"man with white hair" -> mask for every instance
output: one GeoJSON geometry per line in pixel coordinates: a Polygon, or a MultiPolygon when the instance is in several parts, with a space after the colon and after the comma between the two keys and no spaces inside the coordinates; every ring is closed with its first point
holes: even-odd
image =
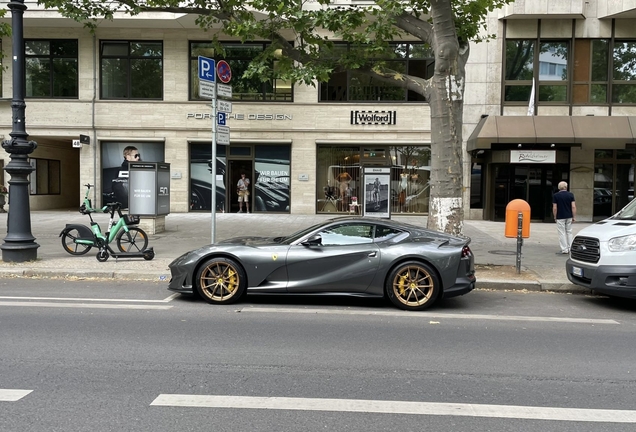
{"type": "Polygon", "coordinates": [[[561,250],[557,255],[565,254],[569,254],[573,238],[572,233],[572,224],[575,220],[576,214],[576,207],[574,195],[567,190],[568,185],[565,181],[561,181],[558,185],[558,192],[553,195],[553,215],[556,221],[559,238],[559,242],[561,250]]]}

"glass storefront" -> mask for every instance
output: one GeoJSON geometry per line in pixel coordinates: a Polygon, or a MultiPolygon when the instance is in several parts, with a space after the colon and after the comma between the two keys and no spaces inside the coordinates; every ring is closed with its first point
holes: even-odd
{"type": "Polygon", "coordinates": [[[623,150],[595,150],[593,218],[596,220],[601,220],[614,214],[631,201],[634,197],[634,167],[636,163],[636,149],[632,148],[623,150]]]}
{"type": "MultiPolygon", "coordinates": [[[[250,188],[250,212],[279,212],[290,213],[290,167],[291,145],[256,145],[226,146],[217,146],[216,179],[216,206],[218,212],[228,212],[237,210],[238,195],[235,186],[241,173],[245,173],[247,178],[252,181],[250,188]]],[[[200,210],[211,211],[211,143],[190,143],[190,209],[194,211],[200,210]]]]}
{"type": "Polygon", "coordinates": [[[391,213],[428,214],[430,166],[430,146],[371,146],[367,147],[349,146],[319,146],[317,150],[316,195],[316,213],[359,213],[359,209],[372,197],[363,182],[361,167],[374,166],[390,167],[390,182],[388,192],[388,197],[391,213]]]}

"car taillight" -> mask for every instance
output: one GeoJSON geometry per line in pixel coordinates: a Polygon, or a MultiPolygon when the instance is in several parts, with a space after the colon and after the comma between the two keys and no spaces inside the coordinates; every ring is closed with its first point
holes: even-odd
{"type": "Polygon", "coordinates": [[[462,250],[462,252],[461,257],[464,258],[469,257],[472,255],[472,251],[471,250],[468,246],[464,246],[462,250]]]}

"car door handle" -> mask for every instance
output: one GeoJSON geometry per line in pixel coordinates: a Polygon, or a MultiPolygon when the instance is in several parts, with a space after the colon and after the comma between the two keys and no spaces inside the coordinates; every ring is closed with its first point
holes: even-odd
{"type": "Polygon", "coordinates": [[[377,252],[375,250],[374,252],[370,252],[368,255],[368,257],[375,257],[377,256],[377,252]]]}

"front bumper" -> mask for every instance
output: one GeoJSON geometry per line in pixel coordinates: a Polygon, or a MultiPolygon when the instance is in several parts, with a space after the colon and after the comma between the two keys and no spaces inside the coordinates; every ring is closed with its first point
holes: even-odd
{"type": "Polygon", "coordinates": [[[191,275],[186,266],[179,265],[174,262],[169,265],[171,273],[171,278],[169,283],[168,290],[176,292],[187,295],[193,295],[194,293],[191,275]]]}
{"type": "Polygon", "coordinates": [[[570,259],[566,261],[566,273],[569,280],[573,283],[607,295],[626,298],[636,298],[636,263],[633,265],[608,265],[594,266],[570,259]]]}

